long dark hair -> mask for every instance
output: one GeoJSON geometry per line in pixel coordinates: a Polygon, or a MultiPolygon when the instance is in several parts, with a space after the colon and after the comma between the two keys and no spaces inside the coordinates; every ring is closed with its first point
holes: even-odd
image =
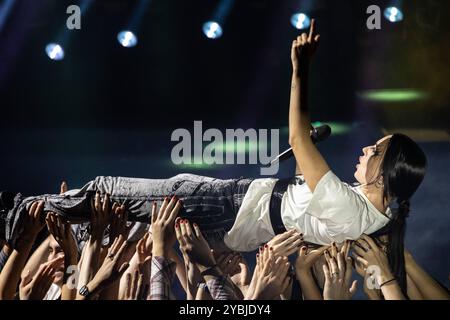
{"type": "Polygon", "coordinates": [[[397,202],[397,209],[393,209],[391,221],[383,228],[371,236],[377,237],[383,235],[388,235],[387,254],[391,270],[396,278],[405,296],[407,296],[406,283],[406,275],[404,253],[404,240],[406,228],[406,220],[409,215],[410,209],[410,200],[413,195],[423,180],[426,172],[427,162],[426,156],[419,146],[411,139],[405,135],[401,134],[394,134],[389,140],[381,166],[380,174],[382,178],[384,188],[383,194],[384,203],[397,202]]]}

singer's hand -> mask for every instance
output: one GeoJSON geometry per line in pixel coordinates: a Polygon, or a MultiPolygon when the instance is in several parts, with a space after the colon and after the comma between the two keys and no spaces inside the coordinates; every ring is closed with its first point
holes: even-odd
{"type": "Polygon", "coordinates": [[[293,42],[291,52],[291,57],[293,68],[294,73],[301,75],[307,75],[309,68],[313,55],[317,48],[319,42],[320,36],[319,34],[315,34],[315,20],[312,18],[309,34],[304,33],[295,40],[293,42]]]}
{"type": "MultiPolygon", "coordinates": [[[[323,125],[316,128],[315,128],[311,125],[310,135],[312,140],[314,144],[324,141],[330,136],[331,132],[331,128],[327,125],[323,125]]],[[[270,162],[273,164],[277,162],[281,162],[285,160],[289,159],[294,156],[294,154],[292,148],[290,148],[285,151],[279,155],[273,160],[270,162]]],[[[300,175],[301,171],[297,163],[296,174],[296,175],[300,175]]]]}

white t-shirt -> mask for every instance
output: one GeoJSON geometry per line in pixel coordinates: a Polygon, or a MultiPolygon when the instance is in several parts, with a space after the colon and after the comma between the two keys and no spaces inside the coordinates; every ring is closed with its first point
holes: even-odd
{"type": "Polygon", "coordinates": [[[61,294],[61,287],[54,283],[52,283],[46,295],[43,299],[44,300],[57,300],[60,298],[61,294]]]}
{"type": "MultiPolygon", "coordinates": [[[[306,183],[293,185],[289,185],[287,190],[283,196],[281,204],[281,216],[283,223],[287,230],[294,228],[303,235],[305,241],[322,245],[329,244],[334,241],[340,244],[348,239],[356,241],[363,233],[370,234],[380,229],[388,223],[391,213],[389,208],[385,214],[379,212],[358,187],[353,187],[341,181],[331,170],[330,171],[321,178],[313,194],[306,183]]],[[[251,183],[240,208],[235,222],[232,228],[225,236],[225,242],[228,247],[237,251],[253,251],[261,244],[270,240],[275,236],[270,219],[270,200],[272,191],[277,179],[256,179],[251,183]]]]}

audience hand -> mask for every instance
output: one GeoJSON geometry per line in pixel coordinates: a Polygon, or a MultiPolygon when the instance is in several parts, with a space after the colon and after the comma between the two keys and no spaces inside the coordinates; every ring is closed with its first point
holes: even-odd
{"type": "Polygon", "coordinates": [[[267,244],[270,250],[272,250],[274,257],[284,256],[288,256],[296,252],[303,242],[303,234],[299,233],[296,230],[292,229],[282,234],[277,235],[271,240],[267,244]]]}
{"type": "Polygon", "coordinates": [[[258,256],[257,259],[258,276],[253,280],[256,280],[255,290],[251,299],[256,300],[271,300],[280,296],[285,291],[289,284],[290,278],[288,272],[290,264],[288,261],[287,257],[274,257],[267,248],[264,248],[258,256]]]}
{"type": "Polygon", "coordinates": [[[163,202],[157,214],[157,208],[156,201],[153,205],[152,210],[152,218],[151,229],[153,244],[152,252],[154,257],[159,256],[168,257],[168,254],[176,241],[174,226],[175,220],[183,203],[174,196],[170,201],[166,198],[163,202]]]}
{"type": "MultiPolygon", "coordinates": [[[[129,262],[122,262],[122,257],[125,251],[126,246],[126,242],[123,236],[119,236],[119,237],[115,239],[112,245],[108,251],[108,256],[104,259],[103,263],[97,272],[92,280],[86,285],[88,289],[91,294],[91,297],[97,294],[118,280],[129,266],[129,262]]],[[[80,298],[79,296],[76,298],[80,298]]]]}
{"type": "Polygon", "coordinates": [[[193,226],[193,230],[188,220],[182,219],[178,219],[175,226],[176,236],[180,245],[180,247],[187,255],[189,260],[196,265],[201,273],[207,269],[212,267],[216,265],[215,259],[207,242],[204,238],[199,228],[195,223],[193,226]]]}
{"type": "Polygon", "coordinates": [[[132,228],[127,226],[128,217],[128,213],[124,204],[120,205],[115,202],[112,207],[111,211],[110,232],[109,237],[111,245],[115,238],[119,237],[121,234],[126,240],[131,229],[132,228]]]}
{"type": "Polygon", "coordinates": [[[375,272],[375,279],[379,285],[380,285],[394,278],[394,277],[391,271],[387,255],[384,251],[380,249],[373,239],[366,235],[362,235],[353,245],[354,255],[356,262],[361,263],[363,267],[367,269],[372,268],[377,268],[377,272],[375,272]]]}
{"type": "Polygon", "coordinates": [[[42,230],[45,225],[44,219],[43,215],[44,201],[35,202],[30,205],[24,218],[23,224],[21,230],[18,240],[20,245],[25,242],[29,243],[33,243],[38,234],[42,230]]]}
{"type": "Polygon", "coordinates": [[[102,200],[99,192],[97,192],[93,201],[92,211],[91,216],[90,234],[93,239],[98,241],[102,241],[103,239],[104,232],[110,220],[111,212],[111,206],[110,195],[108,194],[105,195],[103,200],[102,200]]]}
{"type": "Polygon", "coordinates": [[[25,276],[22,280],[19,286],[19,294],[20,300],[41,300],[44,298],[53,282],[55,277],[55,272],[63,262],[63,257],[58,257],[48,262],[41,264],[35,276],[31,276],[29,269],[25,276]]]}
{"type": "Polygon", "coordinates": [[[327,251],[325,251],[325,257],[327,264],[322,265],[325,277],[325,282],[323,295],[325,300],[350,300],[356,291],[357,280],[356,280],[350,285],[352,274],[352,259],[344,254],[346,253],[339,252],[335,253],[335,257],[327,251]]]}
{"type": "Polygon", "coordinates": [[[146,293],[144,287],[145,282],[144,281],[144,275],[137,270],[136,270],[132,273],[127,273],[126,276],[126,281],[125,300],[143,300],[146,295],[146,293]]]}
{"type": "Polygon", "coordinates": [[[78,251],[76,242],[72,232],[70,224],[66,221],[64,221],[62,217],[52,212],[47,213],[46,221],[47,227],[49,232],[59,244],[64,254],[65,262],[66,262],[65,266],[66,268],[72,265],[76,265],[77,261],[78,251]]]}
{"type": "Polygon", "coordinates": [[[330,246],[323,246],[317,249],[312,250],[308,252],[308,247],[304,246],[300,248],[298,256],[296,260],[295,266],[297,277],[299,277],[304,273],[310,272],[312,267],[329,247],[330,246]]]}

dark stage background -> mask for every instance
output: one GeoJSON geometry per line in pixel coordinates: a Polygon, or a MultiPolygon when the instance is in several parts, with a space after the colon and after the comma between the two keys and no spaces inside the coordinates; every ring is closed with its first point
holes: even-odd
{"type": "MultiPolygon", "coordinates": [[[[185,128],[192,132],[194,120],[202,120],[204,128],[280,128],[280,150],[287,148],[287,128],[290,85],[290,45],[299,32],[290,23],[290,16],[299,9],[299,1],[252,0],[235,2],[224,25],[224,35],[216,40],[207,39],[201,31],[202,24],[211,17],[219,1],[207,0],[188,1],[156,0],[150,2],[138,31],[139,45],[133,48],[122,48],[116,40],[117,32],[123,28],[139,1],[95,0],[83,16],[81,31],[65,30],[66,6],[82,2],[57,0],[18,0],[0,30],[0,130],[1,144],[0,189],[19,191],[27,195],[56,192],[62,179],[74,188],[99,175],[112,175],[161,178],[185,172],[224,178],[244,176],[259,177],[258,165],[176,166],[171,162],[170,153],[174,144],[169,136],[177,128],[185,128]],[[51,61],[44,52],[46,43],[63,38],[66,56],[63,61],[51,61]]],[[[343,0],[314,1],[309,13],[318,20],[321,43],[312,67],[310,95],[312,119],[332,125],[334,135],[320,147],[329,163],[341,179],[353,183],[353,172],[362,148],[387,133],[404,132],[420,142],[429,159],[429,173],[413,200],[407,235],[407,246],[423,267],[445,285],[449,286],[450,264],[450,214],[450,116],[449,23],[450,1],[404,0],[405,21],[393,25],[383,18],[381,30],[371,31],[366,28],[366,8],[373,3],[385,8],[387,1],[343,0]],[[400,96],[387,93],[374,100],[370,92],[398,88],[400,96]]],[[[294,162],[282,164],[278,177],[286,177],[294,172],[294,162]]]]}

